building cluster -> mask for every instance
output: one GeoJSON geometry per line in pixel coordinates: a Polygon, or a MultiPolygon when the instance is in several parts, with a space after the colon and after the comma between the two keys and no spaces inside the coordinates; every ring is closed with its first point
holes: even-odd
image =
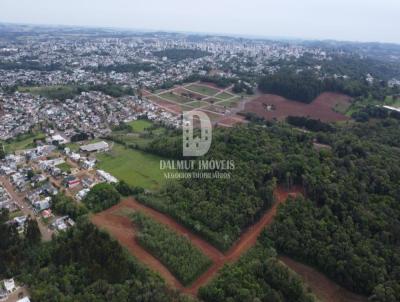
{"type": "Polygon", "coordinates": [[[60,137],[69,138],[78,133],[85,133],[93,135],[94,137],[105,136],[111,132],[111,128],[118,125],[122,122],[128,122],[136,119],[142,116],[146,116],[150,119],[158,121],[168,125],[177,126],[179,123],[177,117],[165,111],[156,105],[146,100],[133,96],[128,96],[117,98],[112,97],[96,91],[83,92],[72,99],[68,99],[61,103],[56,100],[49,100],[45,98],[32,96],[31,94],[17,92],[11,95],[0,94],[0,140],[5,140],[27,132],[39,124],[47,129],[53,129],[63,135],[60,137]]]}
{"type": "Polygon", "coordinates": [[[1,63],[8,68],[0,69],[0,85],[4,87],[23,85],[31,85],[40,86],[44,85],[87,84],[105,84],[110,82],[129,86],[136,89],[143,85],[150,87],[159,86],[166,82],[178,82],[193,74],[204,73],[208,70],[218,70],[223,75],[233,77],[241,73],[250,73],[258,74],[277,64],[270,64],[280,60],[297,59],[307,54],[317,58],[325,59],[330,57],[322,48],[262,40],[247,40],[223,37],[210,37],[194,40],[184,35],[161,35],[144,36],[135,34],[123,38],[87,36],[74,39],[48,36],[44,40],[39,36],[14,41],[10,40],[0,44],[0,53],[3,58],[1,63]],[[209,55],[184,58],[178,62],[172,58],[158,54],[167,49],[188,49],[205,51],[209,55]]]}

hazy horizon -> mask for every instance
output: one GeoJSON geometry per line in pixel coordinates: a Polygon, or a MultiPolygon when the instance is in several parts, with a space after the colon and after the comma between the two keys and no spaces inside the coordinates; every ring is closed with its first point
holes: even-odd
{"type": "Polygon", "coordinates": [[[221,34],[241,36],[290,39],[331,40],[366,42],[400,43],[400,21],[396,16],[400,10],[400,2],[393,0],[383,0],[379,2],[372,0],[343,0],[329,1],[307,0],[302,1],[290,0],[283,0],[278,3],[270,1],[255,0],[241,1],[232,1],[222,0],[218,1],[205,0],[200,3],[189,5],[188,1],[176,0],[165,2],[158,0],[148,0],[144,3],[135,1],[121,0],[116,0],[112,2],[105,0],[72,0],[68,1],[36,0],[33,6],[30,0],[2,0],[0,4],[0,22],[9,23],[19,23],[37,25],[55,25],[114,28],[149,31],[185,32],[213,34],[221,34]]]}

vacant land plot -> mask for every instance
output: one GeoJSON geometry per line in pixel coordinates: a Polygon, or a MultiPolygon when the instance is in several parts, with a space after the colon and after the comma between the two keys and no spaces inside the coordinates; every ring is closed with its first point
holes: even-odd
{"type": "Polygon", "coordinates": [[[63,100],[68,98],[72,98],[76,95],[79,94],[79,90],[76,86],[68,85],[56,85],[52,86],[48,86],[28,87],[22,87],[17,89],[21,92],[23,92],[30,93],[35,95],[39,95],[50,99],[58,99],[63,100]]]}
{"type": "Polygon", "coordinates": [[[366,302],[369,300],[367,298],[353,293],[340,286],[313,268],[303,264],[295,261],[288,257],[284,256],[277,257],[291,269],[296,272],[311,289],[314,294],[324,302],[344,302],[348,301],[355,302],[366,302]]]}
{"type": "Polygon", "coordinates": [[[166,110],[174,114],[180,114],[182,111],[181,105],[174,103],[174,102],[163,99],[155,95],[151,95],[147,97],[147,98],[165,110],[166,110]]]}
{"type": "Polygon", "coordinates": [[[154,220],[148,216],[141,213],[135,213],[133,216],[133,221],[139,232],[136,237],[138,241],[144,248],[152,253],[156,257],[181,281],[183,285],[188,285],[193,281],[211,265],[211,260],[204,255],[195,247],[191,244],[190,240],[154,220]]]}
{"type": "Polygon", "coordinates": [[[34,141],[37,140],[41,140],[45,139],[45,135],[41,132],[33,132],[35,133],[30,133],[21,135],[14,139],[6,142],[4,142],[4,147],[7,153],[12,153],[16,151],[28,149],[36,147],[35,146],[34,141]]]}
{"type": "Polygon", "coordinates": [[[191,107],[196,108],[204,107],[209,105],[209,103],[204,101],[194,101],[192,102],[186,104],[186,105],[191,107]]]}
{"type": "Polygon", "coordinates": [[[208,86],[197,84],[192,84],[188,86],[185,86],[185,88],[194,92],[201,93],[199,94],[210,96],[215,96],[220,90],[208,86]]]}
{"type": "Polygon", "coordinates": [[[186,97],[179,94],[171,91],[172,92],[167,92],[159,95],[159,97],[176,102],[183,104],[189,102],[193,100],[188,97],[186,97]]]}
{"type": "Polygon", "coordinates": [[[269,120],[273,119],[282,120],[289,116],[302,116],[317,119],[326,122],[344,121],[350,119],[346,116],[334,110],[339,106],[343,109],[343,107],[350,106],[351,97],[345,95],[334,93],[322,93],[319,97],[309,104],[288,100],[280,96],[268,94],[263,95],[249,102],[245,106],[245,112],[252,112],[269,120]]]}
{"type": "Polygon", "coordinates": [[[229,99],[235,96],[235,95],[225,92],[223,92],[221,93],[216,95],[216,97],[217,97],[221,99],[229,99]]]}
{"type": "Polygon", "coordinates": [[[137,121],[133,121],[127,124],[130,126],[131,126],[133,131],[136,132],[142,132],[146,129],[152,126],[153,124],[151,121],[147,120],[135,120],[137,121]]]}
{"type": "Polygon", "coordinates": [[[71,165],[66,162],[64,163],[63,163],[57,166],[62,172],[70,173],[68,172],[70,172],[72,167],[71,166],[71,165]]]}
{"type": "Polygon", "coordinates": [[[159,189],[165,180],[163,175],[164,171],[160,170],[160,157],[125,147],[119,144],[114,144],[114,145],[111,151],[106,153],[101,153],[97,155],[98,163],[97,167],[110,173],[119,179],[124,181],[133,186],[138,186],[152,190],[159,189]]]}
{"type": "Polygon", "coordinates": [[[241,100],[241,98],[239,97],[235,97],[235,98],[227,100],[220,102],[216,103],[220,106],[222,106],[230,108],[236,107],[241,100]]]}

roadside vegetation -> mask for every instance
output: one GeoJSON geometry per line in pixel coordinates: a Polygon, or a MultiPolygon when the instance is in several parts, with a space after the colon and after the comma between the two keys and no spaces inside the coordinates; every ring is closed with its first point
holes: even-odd
{"type": "Polygon", "coordinates": [[[167,227],[155,221],[146,215],[139,213],[135,213],[133,216],[133,221],[140,231],[137,235],[137,239],[139,243],[156,257],[181,281],[183,285],[188,285],[204,272],[211,264],[211,260],[204,255],[195,247],[191,244],[190,240],[176,233],[167,227]]]}
{"type": "Polygon", "coordinates": [[[276,252],[271,248],[264,248],[258,245],[242,256],[237,263],[226,265],[219,273],[217,277],[199,291],[199,297],[206,302],[232,301],[233,302],[252,301],[313,302],[318,300],[304,288],[301,278],[290,270],[276,258],[276,252]]]}

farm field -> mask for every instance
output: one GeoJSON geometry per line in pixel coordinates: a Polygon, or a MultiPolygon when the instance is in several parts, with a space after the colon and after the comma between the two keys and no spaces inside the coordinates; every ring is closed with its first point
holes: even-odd
{"type": "Polygon", "coordinates": [[[104,153],[99,153],[97,156],[98,163],[97,168],[108,172],[120,180],[123,180],[133,186],[139,186],[147,189],[154,190],[159,189],[164,182],[163,171],[161,171],[159,165],[160,157],[125,147],[119,144],[114,143],[111,151],[104,153]]]}
{"type": "Polygon", "coordinates": [[[346,115],[335,111],[335,108],[341,107],[340,111],[344,111],[351,105],[351,97],[345,95],[333,93],[323,93],[309,104],[288,100],[280,96],[268,94],[263,95],[247,103],[245,106],[244,112],[251,112],[270,120],[274,119],[283,120],[289,116],[302,116],[322,120],[320,121],[328,122],[345,121],[349,119],[346,115]]]}

